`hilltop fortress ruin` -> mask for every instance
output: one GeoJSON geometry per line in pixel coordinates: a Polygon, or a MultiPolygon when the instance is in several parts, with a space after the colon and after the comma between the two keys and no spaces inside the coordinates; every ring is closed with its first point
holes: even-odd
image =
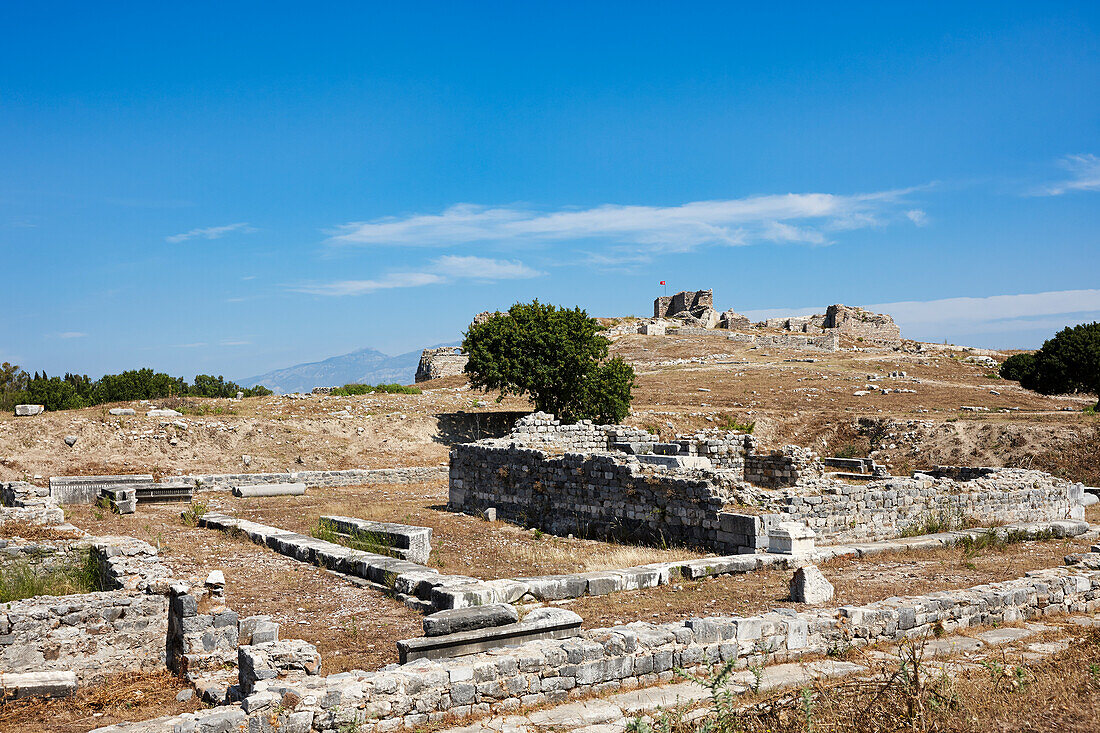
{"type": "MultiPolygon", "coordinates": [[[[862,308],[838,304],[829,305],[823,314],[770,318],[756,323],[732,309],[719,312],[714,306],[713,289],[682,291],[670,296],[660,296],[653,301],[653,317],[611,333],[636,332],[643,335],[688,334],[723,329],[729,331],[728,339],[760,346],[838,351],[842,336],[873,347],[900,348],[902,341],[900,330],[890,315],[875,313],[862,308]]],[[[459,347],[424,349],[414,380],[419,382],[463,374],[468,358],[459,347]]],[[[493,314],[486,312],[475,316],[475,323],[493,314]]]]}
{"type": "Polygon", "coordinates": [[[714,307],[713,290],[682,291],[671,296],[660,296],[653,301],[653,317],[637,323],[637,333],[649,335],[661,335],[671,332],[682,334],[699,333],[715,329],[729,329],[731,340],[766,346],[819,349],[833,352],[839,349],[841,336],[878,347],[897,348],[902,342],[900,330],[890,315],[874,313],[861,308],[838,304],[830,305],[823,314],[771,318],[756,323],[732,309],[720,312],[714,307]]]}

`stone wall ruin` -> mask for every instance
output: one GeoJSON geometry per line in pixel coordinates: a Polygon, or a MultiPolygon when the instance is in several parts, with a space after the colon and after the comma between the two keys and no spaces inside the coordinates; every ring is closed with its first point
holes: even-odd
{"type": "Polygon", "coordinates": [[[494,508],[498,517],[558,534],[605,536],[697,546],[720,552],[764,550],[767,527],[780,521],[800,521],[814,529],[820,542],[835,543],[896,537],[933,517],[945,521],[975,520],[987,524],[1080,519],[1083,515],[1084,487],[1038,471],[1012,469],[903,477],[870,477],[866,483],[852,484],[827,476],[822,463],[811,451],[793,445],[770,453],[758,452],[753,437],[735,433],[704,433],[663,443],[637,430],[632,437],[618,433],[619,426],[562,426],[550,416],[534,416],[506,438],[484,440],[451,448],[449,506],[475,514],[494,508]],[[755,530],[729,529],[729,515],[758,517],[755,530]],[[628,440],[597,437],[604,434],[628,440]]]}
{"type": "Polygon", "coordinates": [[[469,359],[468,355],[462,352],[460,347],[441,347],[439,348],[423,350],[415,376],[415,382],[422,382],[445,377],[462,375],[469,359]]]}

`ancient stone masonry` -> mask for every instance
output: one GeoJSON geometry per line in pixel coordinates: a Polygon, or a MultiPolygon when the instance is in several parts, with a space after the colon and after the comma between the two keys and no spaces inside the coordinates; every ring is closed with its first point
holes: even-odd
{"type": "Polygon", "coordinates": [[[663,541],[712,547],[717,539],[717,513],[730,497],[719,483],[699,472],[698,478],[687,471],[677,476],[658,476],[638,464],[606,454],[567,453],[555,458],[542,451],[484,441],[452,448],[449,507],[474,512],[495,507],[497,516],[555,533],[588,536],[616,536],[648,541],[663,541]]]}
{"type": "Polygon", "coordinates": [[[0,502],[4,507],[0,514],[0,526],[9,521],[34,524],[57,525],[64,523],[64,513],[57,501],[50,497],[49,489],[21,481],[0,483],[0,502]]]}
{"type": "Polygon", "coordinates": [[[167,569],[157,562],[155,548],[134,538],[98,538],[90,544],[91,557],[99,572],[100,592],[63,596],[41,596],[0,605],[0,668],[13,672],[72,670],[82,683],[113,672],[163,667],[167,614],[167,569]]]}
{"type": "Polygon", "coordinates": [[[913,476],[877,478],[855,485],[825,476],[823,463],[811,452],[793,445],[770,453],[758,453],[753,437],[735,433],[703,433],[662,444],[638,430],[627,436],[611,426],[561,425],[549,415],[536,415],[518,426],[508,438],[490,439],[451,448],[449,506],[478,515],[492,508],[500,518],[560,534],[626,537],[699,546],[724,553],[766,550],[768,529],[781,521],[802,521],[815,531],[819,542],[832,543],[894,537],[932,517],[944,521],[976,520],[982,523],[1079,519],[1083,514],[1084,488],[1041,472],[1016,469],[953,473],[962,480],[917,473],[913,476]],[[733,516],[741,516],[753,527],[731,526],[733,516]]]}
{"type": "Polygon", "coordinates": [[[666,296],[658,297],[654,302],[654,318],[675,317],[679,314],[686,312],[695,316],[695,311],[701,311],[705,309],[713,309],[713,289],[693,291],[682,291],[672,296],[666,296]]]}
{"type": "Polygon", "coordinates": [[[415,382],[421,382],[449,376],[454,376],[463,374],[469,358],[459,347],[443,347],[423,350],[415,376],[415,382]]]}
{"type": "Polygon", "coordinates": [[[757,616],[693,618],[670,624],[635,623],[585,631],[578,638],[542,640],[466,657],[415,662],[375,672],[354,671],[326,677],[288,669],[282,676],[255,680],[240,707],[225,707],[136,724],[121,724],[101,729],[97,733],[165,733],[176,730],[264,730],[264,720],[277,722],[279,732],[318,733],[354,726],[367,733],[441,722],[445,716],[466,717],[508,712],[520,707],[562,702],[580,695],[626,689],[673,680],[675,668],[692,670],[729,661],[742,668],[919,636],[947,633],[980,625],[1003,624],[1069,613],[1094,613],[1100,606],[1100,573],[1077,566],[1031,572],[1024,578],[955,591],[894,598],[872,604],[804,611],[779,610],[757,616]]]}
{"type": "Polygon", "coordinates": [[[823,466],[816,454],[809,450],[795,446],[788,446],[771,454],[759,455],[746,455],[744,461],[744,473],[745,481],[760,486],[774,488],[782,486],[791,486],[810,478],[820,478],[823,474],[823,466]]]}
{"type": "Polygon", "coordinates": [[[786,520],[802,521],[816,532],[819,541],[845,542],[896,537],[912,526],[934,519],[950,524],[961,524],[963,520],[976,520],[983,523],[1044,521],[1083,518],[1084,485],[1062,481],[1042,472],[1019,469],[999,469],[994,473],[969,481],[938,479],[919,473],[912,477],[895,477],[854,485],[825,478],[803,481],[799,485],[770,491],[752,487],[739,497],[765,523],[786,520]]]}
{"type": "Polygon", "coordinates": [[[180,475],[166,478],[166,482],[184,482],[194,485],[200,485],[205,489],[220,489],[228,491],[233,487],[272,484],[302,483],[309,487],[347,486],[382,483],[416,483],[446,478],[446,466],[375,469],[357,469],[326,471],[305,471],[281,473],[207,474],[180,475]]]}
{"type": "Polygon", "coordinates": [[[794,349],[811,349],[834,352],[839,350],[839,334],[834,332],[816,336],[793,334],[749,334],[736,332],[728,335],[729,340],[745,343],[750,343],[758,347],[764,347],[794,349]]]}
{"type": "Polygon", "coordinates": [[[900,346],[901,342],[900,330],[889,315],[872,313],[861,308],[836,304],[828,307],[823,324],[825,329],[834,329],[841,334],[888,346],[900,346]]]}

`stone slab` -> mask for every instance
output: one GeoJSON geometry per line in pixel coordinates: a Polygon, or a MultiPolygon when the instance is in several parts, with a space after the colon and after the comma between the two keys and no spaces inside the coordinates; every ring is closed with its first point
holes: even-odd
{"type": "Polygon", "coordinates": [[[351,517],[326,515],[319,518],[332,523],[337,532],[345,534],[363,533],[377,537],[386,543],[404,559],[410,562],[420,564],[427,563],[431,549],[432,528],[393,523],[369,521],[351,517]]]}
{"type": "Polygon", "coordinates": [[[95,503],[102,489],[121,487],[135,487],[140,484],[150,484],[154,482],[153,475],[108,475],[86,476],[55,476],[50,478],[49,483],[50,497],[62,504],[91,504],[95,503]]]}
{"type": "Polygon", "coordinates": [[[35,416],[43,413],[45,409],[43,405],[29,404],[21,404],[15,406],[15,416],[35,416]]]}
{"type": "Polygon", "coordinates": [[[618,706],[603,700],[595,699],[589,701],[569,703],[555,707],[530,713],[527,717],[536,726],[574,730],[587,726],[612,722],[623,717],[623,712],[618,706]]]}
{"type": "Polygon", "coordinates": [[[72,671],[41,671],[25,673],[0,673],[0,699],[6,699],[10,698],[21,699],[33,697],[45,697],[56,698],[67,697],[75,692],[77,685],[76,673],[72,671]]]}
{"type": "Polygon", "coordinates": [[[503,646],[515,646],[531,641],[543,639],[560,639],[579,636],[582,619],[576,614],[565,609],[555,608],[541,608],[533,611],[518,623],[484,629],[473,630],[442,636],[402,640],[397,642],[401,665],[420,659],[438,659],[470,655],[503,646]]]}
{"type": "Polygon", "coordinates": [[[479,629],[497,627],[517,623],[519,619],[518,611],[512,606],[505,604],[495,604],[486,606],[443,610],[427,616],[423,620],[424,636],[435,637],[479,629]]]}

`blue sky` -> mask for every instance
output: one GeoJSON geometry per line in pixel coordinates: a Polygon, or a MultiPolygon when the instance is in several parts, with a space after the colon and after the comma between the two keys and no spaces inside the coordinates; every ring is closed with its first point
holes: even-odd
{"type": "Polygon", "coordinates": [[[754,315],[819,310],[833,302],[882,307],[896,315],[906,336],[996,346],[1034,347],[1060,326],[1100,318],[1100,5],[1093,3],[794,3],[761,10],[729,4],[576,3],[300,4],[70,4],[7,3],[0,24],[0,245],[6,270],[0,358],[29,368],[92,374],[146,365],[186,376],[207,371],[238,378],[371,345],[392,354],[456,339],[473,314],[535,297],[602,315],[648,314],[662,279],[674,290],[712,287],[718,305],[754,315]]]}

